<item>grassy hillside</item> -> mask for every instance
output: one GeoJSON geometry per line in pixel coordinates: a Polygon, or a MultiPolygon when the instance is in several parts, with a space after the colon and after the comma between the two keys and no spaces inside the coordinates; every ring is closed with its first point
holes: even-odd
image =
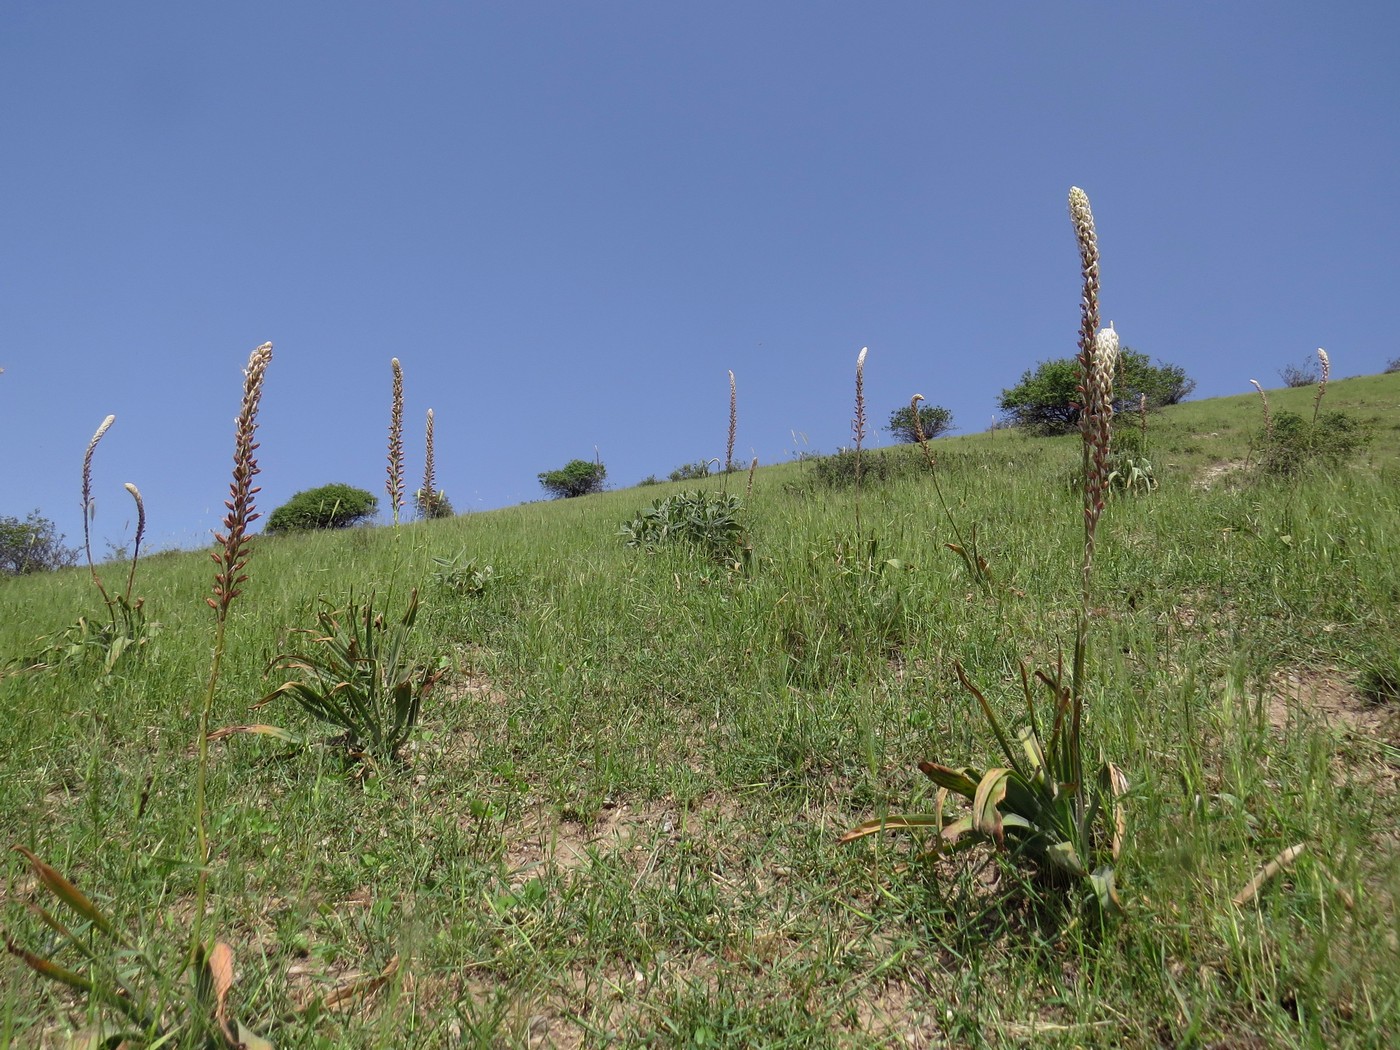
{"type": "MultiPolygon", "coordinates": [[[[255,541],[243,595],[232,604],[213,724],[274,723],[312,740],[308,747],[242,734],[211,745],[209,931],[235,950],[237,1015],[282,1047],[617,1046],[1393,1046],[1400,1035],[1397,827],[1400,754],[1400,373],[1331,383],[1324,406],[1369,421],[1372,441],[1352,464],[1277,480],[1260,476],[1258,395],[1188,403],[1152,416],[1147,440],[1158,489],[1110,500],[1100,526],[1087,679],[1087,760],[1110,759],[1128,775],[1127,835],[1116,878],[1126,915],[1105,921],[1081,897],[988,846],[936,859],[908,834],[837,844],[842,832],[873,816],[932,807],[934,788],[916,764],[996,765],[996,740],[952,668],[958,660],[1010,726],[1026,721],[1017,668],[1072,656],[1082,540],[1077,439],[1033,439],[1007,430],[938,441],[940,479],[957,535],[910,448],[870,457],[860,493],[808,461],[760,469],[740,514],[749,555],[727,561],[669,543],[650,553],[624,545],[618,527],[654,500],[695,485],[650,486],[415,525],[255,541]],[[289,677],[267,666],[314,625],[317,606],[369,595],[391,621],[416,589],[422,602],[411,649],[441,675],[401,762],[371,776],[286,698],[253,713],[249,706],[289,677]],[[993,584],[984,589],[946,544],[973,531],[993,584]],[[1232,900],[1266,864],[1297,843],[1306,847],[1240,906],[1232,900]]],[[[143,560],[133,588],[156,631],[107,675],[96,661],[50,653],[47,668],[0,677],[0,843],[20,843],[68,874],[165,973],[180,972],[194,899],[196,724],[215,634],[206,554],[143,560]]],[[[79,618],[106,615],[85,570],[0,581],[0,660],[31,658],[79,618]]],[[[0,953],[0,1046],[56,1046],[91,1021],[85,999],[0,953]]],[[[17,947],[52,947],[55,938],[23,904],[45,898],[23,857],[9,855],[0,922],[17,947]]],[[[1315,389],[1269,392],[1273,410],[1310,414],[1315,389]]],[[[120,590],[124,569],[104,566],[104,581],[120,590]]]]}

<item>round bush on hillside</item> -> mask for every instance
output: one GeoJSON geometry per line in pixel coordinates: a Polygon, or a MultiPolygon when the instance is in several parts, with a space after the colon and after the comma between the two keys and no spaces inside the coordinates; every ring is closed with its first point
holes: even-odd
{"type": "Polygon", "coordinates": [[[321,529],[347,528],[372,518],[378,511],[378,499],[368,491],[337,483],[297,493],[286,503],[274,510],[268,517],[266,530],[269,534],[321,529]]]}

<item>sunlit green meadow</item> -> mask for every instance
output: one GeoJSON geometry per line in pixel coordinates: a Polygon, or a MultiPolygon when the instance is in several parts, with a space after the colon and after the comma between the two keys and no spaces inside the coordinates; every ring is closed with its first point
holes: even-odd
{"type": "MultiPolygon", "coordinates": [[[[1400,1038],[1400,793],[1400,658],[1400,373],[1332,382],[1325,404],[1369,422],[1372,441],[1353,465],[1274,482],[1258,477],[1259,395],[1186,403],[1148,418],[1157,490],[1111,500],[1100,523],[1086,727],[1091,752],[1121,766],[1131,783],[1118,888],[1127,914],[1112,921],[990,848],[933,859],[908,835],[837,845],[842,832],[871,817],[933,805],[920,758],[957,766],[995,762],[995,741],[951,669],[957,659],[1015,726],[1025,721],[1017,668],[1071,657],[1082,537],[1078,442],[1000,431],[935,441],[942,489],[960,531],[975,535],[995,586],[984,590],[945,544],[956,541],[915,449],[876,451],[910,461],[854,488],[823,486],[811,460],[759,468],[742,512],[749,556],[729,562],[668,545],[650,553],[624,545],[618,528],[657,498],[698,485],[744,495],[746,474],[528,505],[434,522],[256,541],[243,594],[232,608],[213,724],[273,723],[313,741],[306,747],[240,734],[212,745],[210,932],[234,948],[237,1015],[279,1047],[680,1046],[1392,1047],[1400,1038]],[[284,679],[264,673],[320,604],[371,594],[388,617],[402,612],[415,588],[422,606],[412,645],[442,673],[401,762],[370,775],[290,702],[249,709],[284,679]],[[1306,848],[1240,905],[1233,901],[1267,863],[1298,843],[1306,848]],[[443,562],[492,568],[470,589],[450,586],[443,562]]],[[[22,844],[67,874],[159,960],[186,952],[195,878],[192,815],[197,719],[214,639],[206,552],[143,558],[133,588],[158,630],[108,676],[87,662],[0,677],[0,844],[22,844]]],[[[20,660],[101,603],[85,569],[0,581],[0,660],[20,660]]],[[[0,1046],[60,1046],[94,1019],[86,1000],[0,952],[0,1046]]],[[[45,946],[30,868],[12,852],[3,869],[1,927],[17,945],[45,946]]],[[[1269,392],[1273,411],[1310,412],[1314,388],[1269,392]]]]}

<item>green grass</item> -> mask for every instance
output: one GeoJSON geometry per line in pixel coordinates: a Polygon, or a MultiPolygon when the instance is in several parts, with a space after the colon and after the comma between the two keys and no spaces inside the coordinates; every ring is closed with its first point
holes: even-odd
{"type": "MultiPolygon", "coordinates": [[[[654,500],[697,483],[665,484],[402,527],[257,540],[243,597],[233,604],[214,725],[270,721],[316,738],[330,736],[289,703],[251,714],[249,705],[281,682],[262,673],[294,628],[312,626],[318,601],[375,591],[387,615],[399,615],[416,586],[423,601],[414,645],[450,671],[426,703],[403,770],[358,780],[336,750],[239,737],[214,745],[210,775],[211,931],[235,949],[237,1014],[282,1047],[521,1046],[1155,1046],[1386,1047],[1400,1039],[1397,713],[1359,690],[1400,668],[1400,374],[1333,382],[1324,405],[1374,420],[1373,442],[1352,468],[1273,484],[1209,467],[1246,462],[1261,425],[1257,394],[1185,404],[1150,420],[1158,492],[1109,504],[1100,527],[1087,728],[1091,752],[1117,762],[1131,779],[1128,844],[1118,876],[1128,918],[1107,926],[988,850],[930,863],[904,838],[839,847],[836,838],[859,821],[932,801],[918,759],[961,765],[995,758],[995,743],[951,671],[956,658],[1014,725],[1020,722],[1018,659],[1047,663],[1073,647],[1081,516],[1068,482],[1080,458],[1076,439],[1032,439],[1007,431],[939,440],[943,490],[963,530],[974,524],[1001,598],[987,597],[945,544],[954,540],[925,473],[897,472],[862,493],[858,536],[851,489],[814,486],[810,462],[761,469],[743,515],[753,554],[748,575],[685,548],[627,549],[616,530],[654,500]],[[289,1014],[397,958],[386,984],[347,1008],[289,1014]],[[495,570],[482,594],[459,594],[432,575],[462,553],[495,570]],[[1263,864],[1299,841],[1308,851],[1242,908],[1230,900],[1263,864]],[[1286,674],[1305,682],[1301,700],[1282,699],[1286,674]]],[[[213,637],[208,557],[193,553],[143,561],[135,590],[160,628],[142,655],[105,680],[84,666],[0,678],[0,843],[23,843],[65,872],[161,958],[181,958],[194,889],[192,813],[197,709],[213,637]]],[[[84,570],[0,583],[0,660],[37,651],[36,640],[102,608],[84,570]]],[[[84,1003],[0,954],[0,1046],[37,1046],[87,1022],[84,1003]]],[[[35,891],[20,856],[4,865],[4,931],[30,948],[47,943],[41,925],[21,906],[35,891]]],[[[1273,410],[1311,411],[1312,389],[1270,392],[1273,410]]]]}

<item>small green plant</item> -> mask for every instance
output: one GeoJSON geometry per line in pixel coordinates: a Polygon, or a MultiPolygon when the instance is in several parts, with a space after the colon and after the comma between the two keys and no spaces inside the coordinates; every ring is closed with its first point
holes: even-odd
{"type": "Polygon", "coordinates": [[[119,593],[109,592],[97,571],[91,552],[90,520],[95,506],[91,489],[93,453],[116,418],[109,414],[98,428],[86,449],[82,471],[82,504],[84,511],[84,548],[92,581],[105,605],[105,618],[83,616],[63,630],[41,638],[38,652],[9,661],[7,666],[23,671],[35,671],[63,666],[72,668],[97,663],[103,676],[111,675],[121,660],[142,652],[159,626],[146,618],[143,599],[131,597],[146,524],[144,501],[135,484],[126,483],[124,487],[136,505],[137,524],[125,589],[119,593]]]}
{"type": "Polygon", "coordinates": [[[570,498],[602,492],[607,470],[601,462],[576,459],[557,470],[542,472],[537,475],[539,482],[554,498],[570,498]]]}
{"type": "Polygon", "coordinates": [[[970,682],[959,662],[953,666],[963,688],[974,697],[992,729],[1008,765],[984,769],[952,768],[924,760],[918,768],[939,787],[933,812],[892,816],[866,821],[842,836],[844,843],[889,830],[931,831],[935,835],[933,850],[959,850],[983,841],[1008,850],[1019,859],[1029,861],[1056,883],[1088,879],[1099,904],[1107,911],[1119,910],[1112,863],[1119,857],[1125,828],[1119,802],[1128,785],[1123,773],[1110,763],[1102,763],[1095,776],[1097,791],[1086,784],[1083,766],[1080,712],[1059,667],[1052,675],[1037,670],[1033,679],[1046,687],[1050,695],[1051,720],[1047,739],[1037,714],[1031,674],[1023,662],[1021,676],[1029,724],[1017,732],[1015,745],[983,692],[970,682]],[[944,811],[950,791],[970,804],[972,812],[954,819],[944,811]],[[1110,828],[1107,859],[1102,858],[1101,824],[1106,820],[1110,828]]]}
{"type": "Polygon", "coordinates": [[[478,596],[485,593],[497,578],[492,565],[481,565],[476,558],[460,554],[454,558],[448,559],[434,557],[433,560],[440,568],[432,574],[434,580],[441,586],[461,596],[478,596]]]}
{"type": "Polygon", "coordinates": [[[628,546],[652,552],[667,544],[679,544],[723,560],[744,559],[747,551],[746,534],[740,515],[742,500],[737,496],[720,492],[686,491],[658,500],[621,526],[619,532],[628,546]]]}
{"type": "Polygon", "coordinates": [[[378,511],[378,499],[370,492],[340,482],[297,493],[286,503],[272,511],[268,518],[266,530],[270,535],[314,530],[347,528],[371,519],[378,511]]]}
{"type": "Polygon", "coordinates": [[[300,677],[284,682],[254,705],[257,709],[285,696],[314,717],[339,728],[344,733],[340,741],[354,756],[366,758],[377,768],[394,760],[416,725],[422,703],[443,672],[423,664],[410,656],[408,642],[419,608],[417,590],[412,591],[404,616],[391,623],[374,611],[374,594],[361,602],[352,593],[344,607],[336,608],[324,602],[317,614],[317,627],[298,631],[308,643],[301,650],[280,655],[273,660],[268,671],[298,672],[300,677]]]}

